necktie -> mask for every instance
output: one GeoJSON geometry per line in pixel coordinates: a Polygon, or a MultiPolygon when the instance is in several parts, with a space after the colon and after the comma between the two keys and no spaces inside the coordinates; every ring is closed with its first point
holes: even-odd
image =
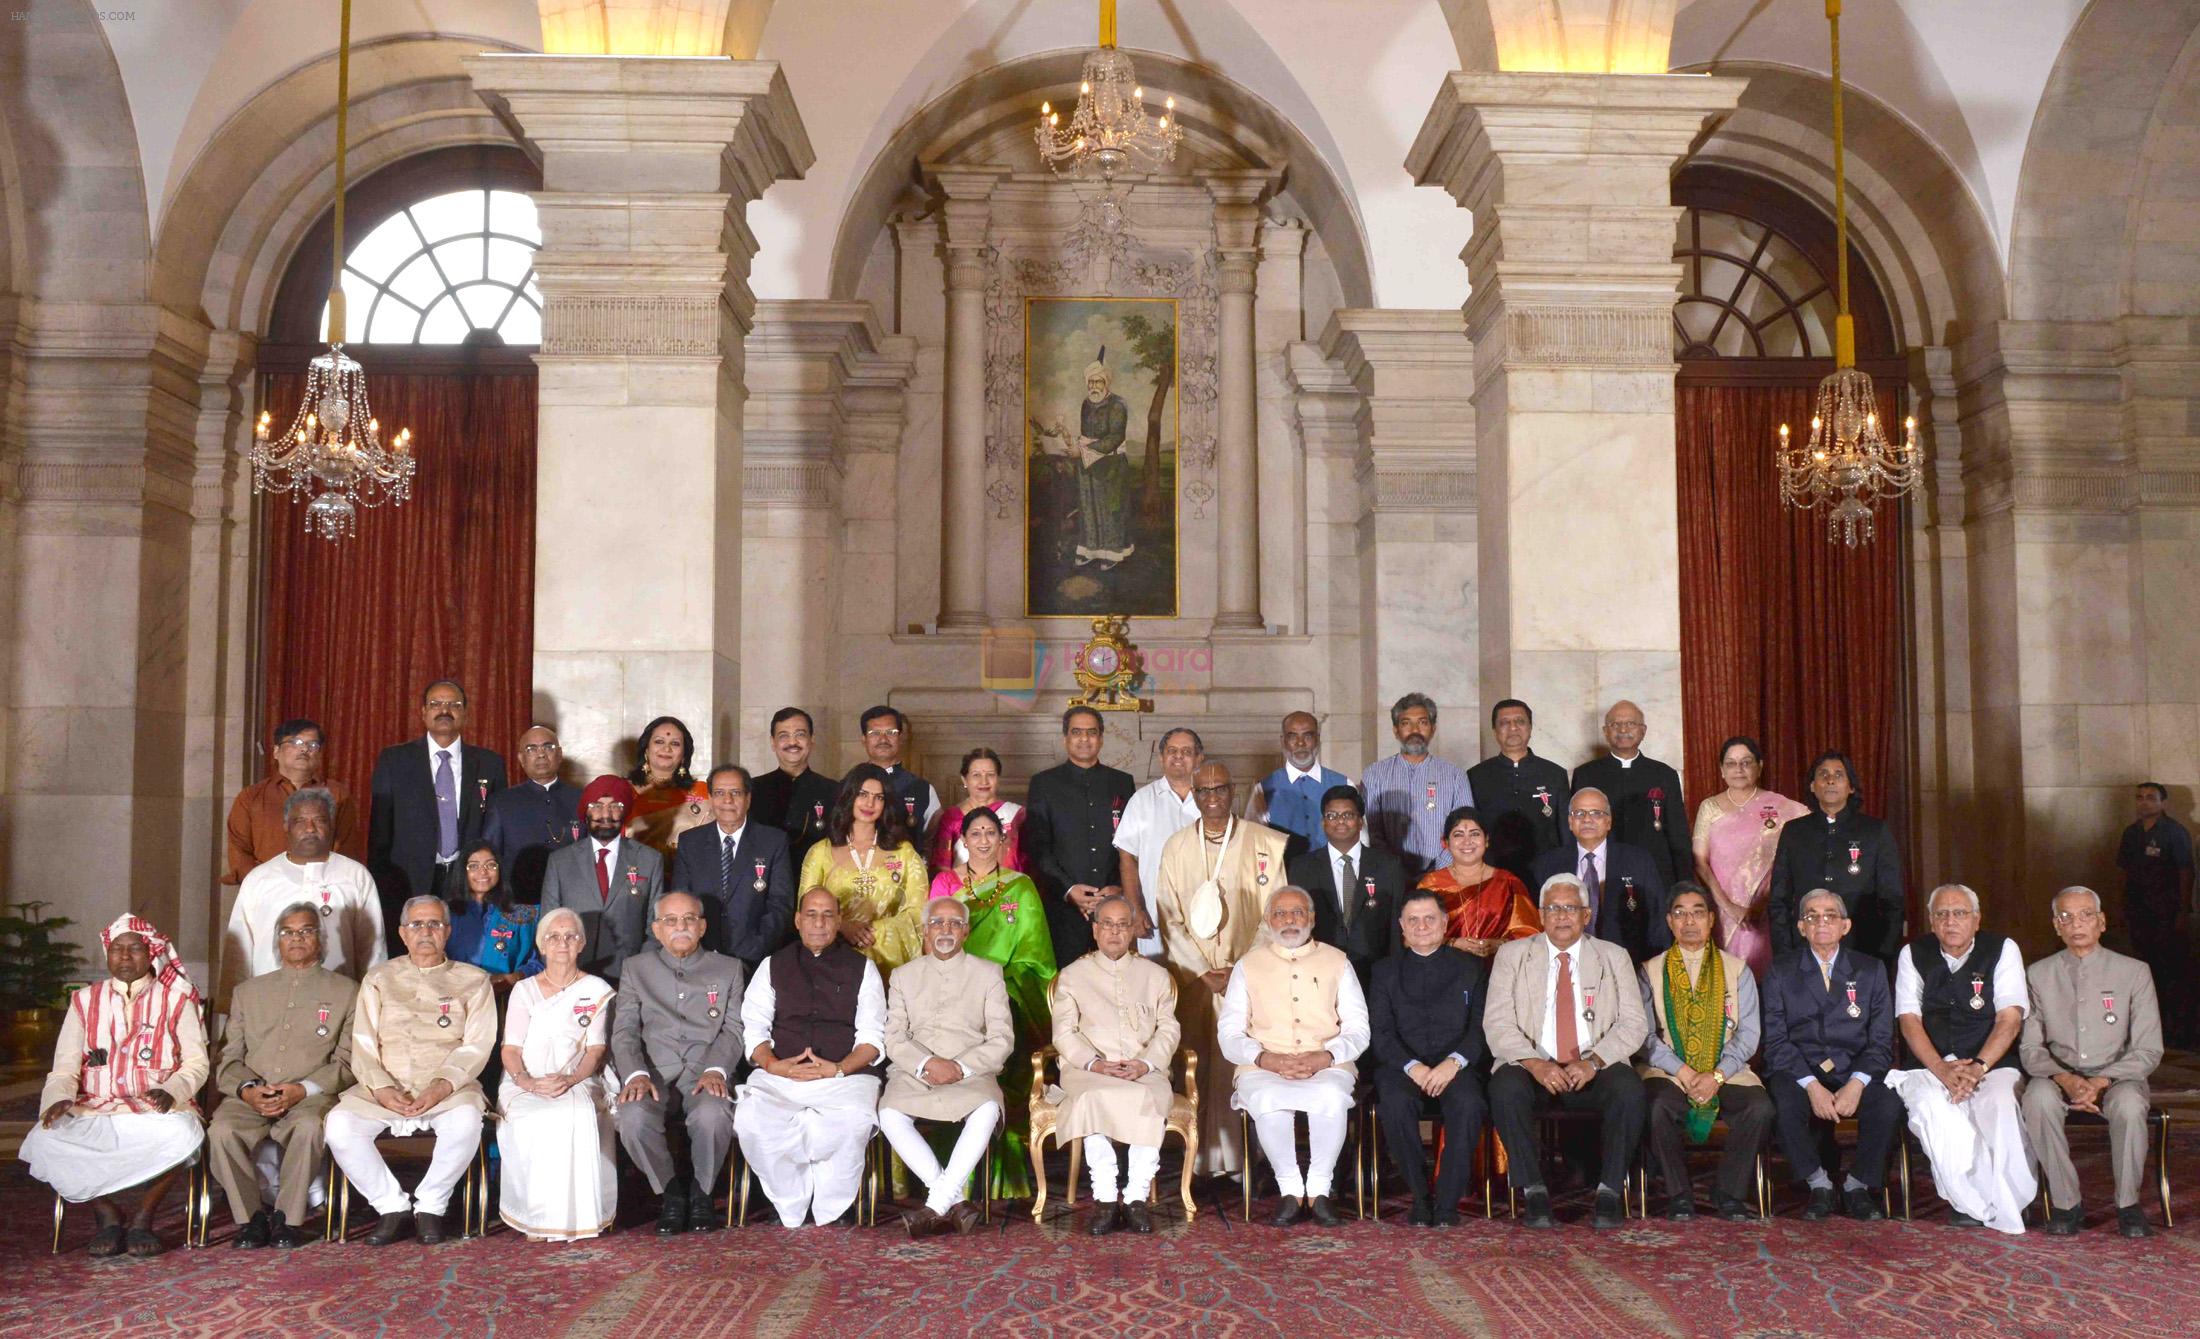
{"type": "Polygon", "coordinates": [[[1342,919],[1348,928],[1351,923],[1356,906],[1357,879],[1351,852],[1340,855],[1341,872],[1338,892],[1341,900],[1342,919]]]}
{"type": "Polygon", "coordinates": [[[452,770],[449,749],[437,750],[437,762],[434,777],[434,787],[438,820],[438,861],[447,861],[455,857],[458,847],[458,808],[457,785],[452,770]]]}
{"type": "Polygon", "coordinates": [[[1562,1065],[1579,1059],[1576,1009],[1574,1001],[1574,985],[1571,967],[1571,954],[1562,952],[1558,956],[1558,973],[1553,1005],[1555,1013],[1556,1059],[1562,1065]]]}
{"type": "Polygon", "coordinates": [[[599,847],[596,852],[596,878],[601,898],[608,903],[610,887],[610,876],[607,862],[610,851],[609,847],[599,847]]]}
{"type": "Polygon", "coordinates": [[[1601,895],[1601,883],[1598,871],[1596,853],[1584,853],[1582,874],[1584,895],[1587,905],[1587,913],[1591,927],[1595,926],[1601,895]]]}
{"type": "Polygon", "coordinates": [[[1820,959],[1822,979],[1825,989],[1829,994],[1831,990],[1830,971],[1830,963],[1820,959]]]}
{"type": "Polygon", "coordinates": [[[720,868],[720,896],[730,898],[732,893],[734,877],[735,839],[731,834],[724,834],[722,838],[720,868]]]}

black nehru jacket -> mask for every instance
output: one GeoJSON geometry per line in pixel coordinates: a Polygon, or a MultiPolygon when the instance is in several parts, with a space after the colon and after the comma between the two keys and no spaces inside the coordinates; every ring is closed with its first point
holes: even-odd
{"type": "Polygon", "coordinates": [[[791,776],[777,767],[754,776],[751,787],[751,817],[775,827],[788,837],[790,861],[798,871],[809,848],[826,835],[826,826],[838,788],[836,781],[808,767],[798,776],[791,776]]]}
{"type": "Polygon", "coordinates": [[[1087,915],[1063,896],[1068,888],[1082,884],[1104,887],[1120,885],[1118,852],[1113,843],[1114,832],[1137,785],[1127,772],[1100,764],[1086,768],[1067,761],[1035,774],[1029,786],[1022,835],[1025,869],[1039,890],[1046,909],[1056,962],[1067,965],[1095,948],[1087,915]]]}
{"type": "Polygon", "coordinates": [[[1482,1024],[1487,966],[1483,959],[1444,944],[1426,956],[1405,948],[1375,963],[1369,992],[1370,1048],[1385,1069],[1401,1069],[1410,1060],[1434,1067],[1455,1052],[1463,1058],[1470,1070],[1481,1066],[1487,1052],[1482,1024]]]}
{"type": "Polygon", "coordinates": [[[1576,768],[1571,778],[1572,789],[1595,788],[1607,795],[1612,811],[1611,839],[1648,850],[1664,882],[1669,885],[1679,877],[1693,877],[1694,865],[1688,815],[1678,774],[1669,765],[1639,752],[1631,764],[1609,755],[1596,758],[1576,768]]]}
{"type": "Polygon", "coordinates": [[[1500,753],[1475,764],[1467,773],[1475,805],[1491,838],[1489,861],[1527,882],[1535,859],[1569,839],[1566,817],[1571,790],[1569,776],[1560,765],[1531,751],[1517,763],[1500,753]]]}
{"type": "MultiPolygon", "coordinates": [[[[2006,941],[2002,936],[1981,932],[1975,938],[1968,959],[1951,971],[1937,938],[1929,935],[1915,941],[1907,949],[1921,982],[1920,1018],[1937,1054],[1976,1060],[1995,1025],[1995,971],[2006,941]],[[1970,1007],[1973,997],[1982,1001],[1978,1008],[1970,1007]]],[[[2018,1069],[2017,1046],[2010,1045],[1992,1068],[2018,1069]]],[[[1920,1068],[1925,1058],[1917,1057],[1920,1068]]]]}
{"type": "Polygon", "coordinates": [[[1803,947],[1797,926],[1799,902],[1812,891],[1823,888],[1841,896],[1853,925],[1843,944],[1891,964],[1905,937],[1905,905],[1900,857],[1891,833],[1883,821],[1860,812],[1853,800],[1831,821],[1817,809],[1789,821],[1779,834],[1768,897],[1768,919],[1776,955],[1803,947]]]}
{"type": "Polygon", "coordinates": [[[484,807],[482,838],[490,843],[517,902],[539,905],[547,860],[553,852],[579,839],[586,824],[579,811],[580,788],[560,779],[546,786],[528,779],[491,794],[484,807]]]}
{"type": "MultiPolygon", "coordinates": [[[[815,954],[799,942],[788,945],[770,956],[770,985],[775,999],[770,1039],[773,1053],[784,1060],[809,1050],[828,1062],[842,1062],[855,1048],[855,1023],[858,999],[867,958],[838,937],[823,953],[815,954]]],[[[866,1073],[878,1073],[876,1062],[866,1073]]]]}

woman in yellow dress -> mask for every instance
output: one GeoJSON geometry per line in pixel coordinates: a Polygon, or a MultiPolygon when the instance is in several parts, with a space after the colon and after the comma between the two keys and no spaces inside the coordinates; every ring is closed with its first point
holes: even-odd
{"type": "Polygon", "coordinates": [[[649,722],[638,739],[637,764],[626,776],[637,792],[627,814],[626,836],[656,849],[669,863],[674,857],[679,833],[712,821],[707,789],[690,771],[695,749],[692,733],[678,717],[661,716],[649,722]]]}
{"type": "Polygon", "coordinates": [[[803,863],[798,882],[803,892],[820,887],[832,892],[842,908],[842,936],[885,972],[922,954],[921,924],[929,886],[926,865],[909,840],[903,809],[889,803],[890,785],[886,773],[873,763],[859,764],[843,779],[827,820],[827,839],[812,846],[803,863]]]}

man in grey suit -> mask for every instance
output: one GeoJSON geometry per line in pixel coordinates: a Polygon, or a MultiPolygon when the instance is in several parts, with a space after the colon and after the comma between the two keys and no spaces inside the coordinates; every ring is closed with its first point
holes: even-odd
{"type": "Polygon", "coordinates": [[[545,865],[541,907],[543,915],[562,906],[581,916],[589,947],[581,968],[618,983],[624,960],[645,948],[650,910],[663,890],[663,858],[655,849],[623,836],[623,823],[635,797],[632,785],[620,776],[598,776],[583,790],[579,810],[587,825],[587,838],[556,851],[545,865]]]}
{"type": "Polygon", "coordinates": [[[739,1010],[746,982],[739,960],[701,948],[707,925],[700,899],[685,892],[671,892],[657,899],[652,929],[657,945],[629,959],[614,1012],[611,1043],[613,1065],[622,1083],[616,1115],[618,1133],[631,1158],[663,1198],[656,1230],[663,1235],[714,1228],[713,1189],[735,1131],[730,1075],[744,1052],[739,1010]],[[665,1139],[667,1119],[676,1113],[683,1118],[688,1137],[690,1170],[683,1175],[665,1139]]]}
{"type": "Polygon", "coordinates": [[[1636,971],[1625,947],[1585,935],[1590,910],[1577,876],[1564,872],[1552,875],[1540,889],[1544,932],[1501,946],[1493,961],[1482,1025],[1494,1066],[1487,1091],[1491,1116],[1509,1159],[1509,1179],[1524,1192],[1526,1227],[1556,1227],[1542,1173],[1536,1128],[1548,1107],[1595,1111],[1601,1116],[1601,1164],[1595,1200],[1594,1227],[1615,1229],[1624,1223],[1620,1191],[1633,1163],[1647,1112],[1643,1085],[1631,1062],[1649,1033],[1636,971]]]}
{"type": "Polygon", "coordinates": [[[2163,1033],[2154,982],[2148,963],[2105,949],[2099,941],[2107,926],[2098,893],[2078,885],[2062,890],[2052,901],[2053,924],[2066,950],[2032,964],[2026,972],[2033,1002],[2021,1035],[2020,1057],[2030,1080],[2020,1103],[2027,1137],[2048,1187],[2053,1207],[2046,1231],[2049,1235],[2075,1235],[2083,1222],[2078,1176],[2070,1157],[2065,1124],[2071,1110],[2101,1116],[2108,1124],[2119,1230],[2127,1238],[2142,1238],[2152,1235],[2138,1197],[2147,1155],[2148,1078],[2163,1057],[2163,1033]]]}

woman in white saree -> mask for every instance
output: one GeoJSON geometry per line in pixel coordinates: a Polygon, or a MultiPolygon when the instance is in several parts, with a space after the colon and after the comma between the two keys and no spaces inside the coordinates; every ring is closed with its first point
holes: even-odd
{"type": "Polygon", "coordinates": [[[513,1229],[537,1240],[574,1240],[596,1236],[610,1229],[617,1205],[611,1089],[602,1076],[608,1045],[608,1014],[616,990],[601,978],[581,972],[577,965],[586,939],[578,915],[563,908],[543,916],[535,935],[544,970],[517,983],[511,991],[501,1056],[506,1073],[499,1092],[500,1217],[513,1229]]]}

